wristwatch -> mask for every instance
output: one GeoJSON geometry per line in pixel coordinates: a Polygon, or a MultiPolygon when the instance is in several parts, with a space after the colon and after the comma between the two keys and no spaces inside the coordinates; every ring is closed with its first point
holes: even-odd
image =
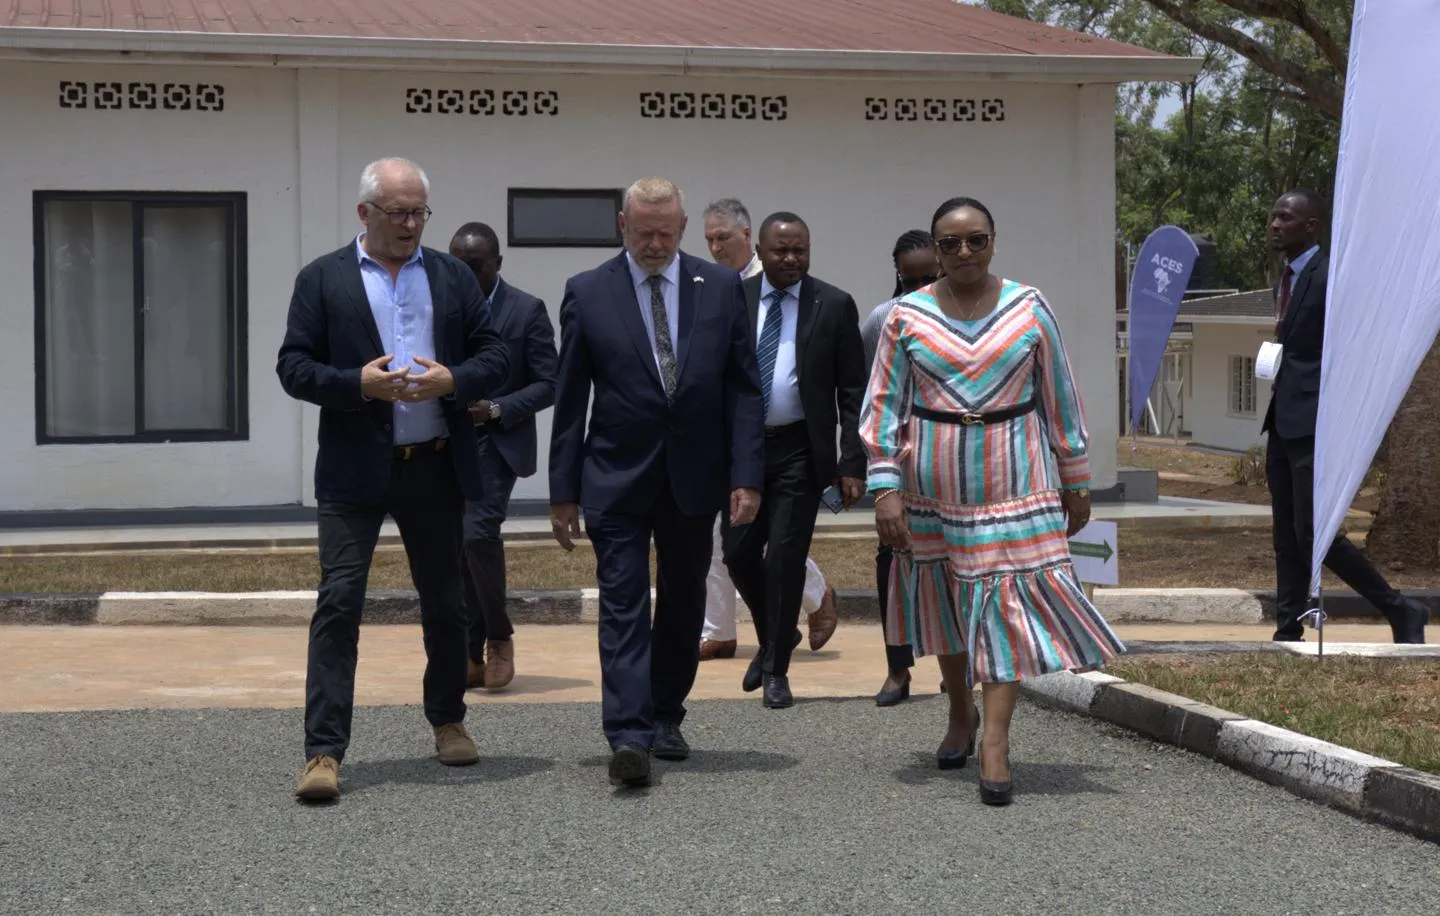
{"type": "Polygon", "coordinates": [[[1084,488],[1079,488],[1068,490],[1065,492],[1084,498],[1090,498],[1090,489],[1086,487],[1084,488]]]}
{"type": "Polygon", "coordinates": [[[489,419],[492,421],[498,420],[501,415],[501,407],[498,402],[492,401],[489,408],[489,419]]]}

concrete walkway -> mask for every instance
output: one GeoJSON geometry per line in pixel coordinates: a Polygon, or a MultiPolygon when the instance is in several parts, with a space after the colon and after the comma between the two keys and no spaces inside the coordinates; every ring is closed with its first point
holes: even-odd
{"type": "MultiPolygon", "coordinates": [[[[153,525],[113,528],[22,528],[0,529],[0,555],[42,552],[74,552],[104,550],[256,548],[314,546],[316,534],[314,522],[199,526],[187,525],[153,525]]],[[[1264,506],[1164,497],[1156,503],[1097,504],[1093,512],[1094,519],[1115,521],[1122,527],[1212,527],[1269,526],[1271,510],[1264,506]]],[[[874,536],[873,510],[856,509],[837,514],[822,511],[817,521],[817,535],[852,534],[874,536]]],[[[550,539],[551,533],[548,517],[527,517],[507,519],[502,532],[507,539],[550,539]]],[[[398,529],[388,520],[382,530],[382,543],[399,543],[398,529]]]]}

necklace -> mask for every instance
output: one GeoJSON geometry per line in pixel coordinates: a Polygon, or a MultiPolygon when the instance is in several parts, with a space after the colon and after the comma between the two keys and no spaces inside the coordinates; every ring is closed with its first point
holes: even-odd
{"type": "Polygon", "coordinates": [[[957,311],[957,319],[963,321],[974,321],[983,316],[975,313],[981,303],[986,297],[989,291],[989,280],[987,276],[984,286],[980,292],[969,301],[968,305],[963,305],[955,293],[948,277],[944,283],[945,291],[957,311]]]}

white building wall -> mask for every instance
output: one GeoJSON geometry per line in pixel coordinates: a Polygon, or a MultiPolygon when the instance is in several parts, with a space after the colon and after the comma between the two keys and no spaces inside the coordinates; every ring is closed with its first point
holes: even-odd
{"type": "Polygon", "coordinates": [[[1270,382],[1255,378],[1255,411],[1249,416],[1232,411],[1230,401],[1231,385],[1230,356],[1255,357],[1262,342],[1272,338],[1270,329],[1256,324],[1194,324],[1192,367],[1193,388],[1187,416],[1194,443],[1236,450],[1244,450],[1262,441],[1261,428],[1271,393],[1270,382]]]}
{"type": "MultiPolygon", "coordinates": [[[[443,250],[456,226],[473,219],[492,223],[505,246],[507,187],[622,187],[643,174],[665,174],[684,188],[691,220],[684,247],[704,257],[700,209],[713,197],[738,196],[758,220],[774,209],[796,210],[813,226],[813,273],[852,292],[863,314],[888,296],[894,283],[889,251],[897,234],[926,226],[937,203],[958,193],[980,198],[993,209],[999,227],[995,270],[1043,289],[1059,316],[1087,408],[1094,449],[1095,487],[1113,485],[1117,416],[1113,334],[1113,91],[1110,87],[801,80],[756,81],[670,77],[511,76],[58,65],[0,64],[7,87],[0,114],[24,131],[7,131],[6,154],[0,158],[0,198],[12,214],[29,215],[34,189],[245,191],[249,196],[249,442],[148,445],[34,445],[34,378],[20,372],[0,415],[11,435],[0,443],[0,510],[310,504],[316,409],[285,397],[273,369],[294,273],[303,263],[354,237],[354,187],[363,164],[382,155],[403,155],[417,160],[431,176],[433,217],[424,242],[443,250]],[[225,84],[224,113],[60,110],[55,99],[59,79],[177,80],[225,84]],[[406,114],[409,88],[497,90],[554,91],[557,115],[406,114]],[[785,96],[784,120],[642,118],[640,94],[659,91],[785,96]],[[924,121],[926,98],[976,100],[976,121],[924,121]],[[895,99],[917,99],[917,120],[894,120],[895,99]],[[890,118],[866,120],[867,99],[889,99],[890,118]],[[1003,121],[979,117],[985,99],[1003,100],[1003,121]]],[[[13,278],[0,310],[0,344],[11,367],[33,364],[33,231],[24,217],[0,225],[0,263],[13,278]]],[[[565,278],[612,255],[612,250],[504,248],[506,280],[545,298],[554,319],[565,278]]],[[[544,498],[549,411],[540,421],[542,470],[516,486],[515,498],[544,498]]]]}

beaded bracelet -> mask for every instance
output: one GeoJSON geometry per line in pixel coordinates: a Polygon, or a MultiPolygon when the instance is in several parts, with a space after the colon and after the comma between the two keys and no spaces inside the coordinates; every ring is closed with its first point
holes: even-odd
{"type": "Polygon", "coordinates": [[[896,489],[889,489],[878,494],[874,499],[874,504],[877,505],[886,498],[900,492],[896,489]]]}

